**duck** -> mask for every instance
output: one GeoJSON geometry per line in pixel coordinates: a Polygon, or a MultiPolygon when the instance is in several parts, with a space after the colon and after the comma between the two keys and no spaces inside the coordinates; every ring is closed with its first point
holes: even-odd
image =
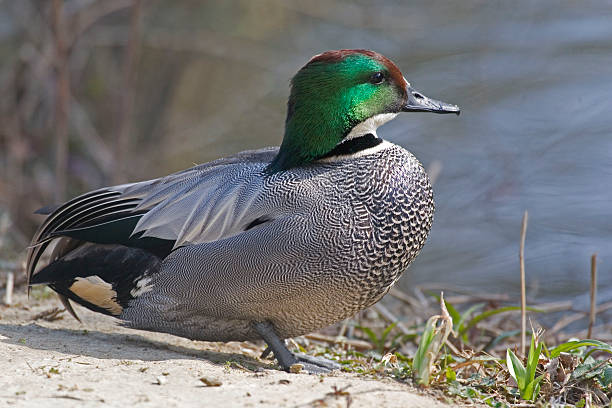
{"type": "Polygon", "coordinates": [[[284,340],[309,333],[349,318],[380,300],[413,261],[425,243],[433,221],[434,205],[432,187],[424,168],[411,152],[377,136],[377,128],[404,112],[460,113],[460,107],[432,99],[415,90],[392,61],[376,52],[359,48],[326,51],[311,58],[291,79],[284,133],[280,146],[242,152],[157,179],[100,188],[81,195],[61,205],[38,211],[46,216],[28,247],[26,271],[28,286],[47,285],[58,294],[66,309],[78,320],[72,302],[96,312],[115,317],[119,325],[135,329],[167,333],[194,340],[223,342],[263,340],[267,345],[264,356],[272,352],[281,369],[288,371],[296,364],[309,373],[327,372],[339,367],[334,361],[289,351],[284,340]]]}

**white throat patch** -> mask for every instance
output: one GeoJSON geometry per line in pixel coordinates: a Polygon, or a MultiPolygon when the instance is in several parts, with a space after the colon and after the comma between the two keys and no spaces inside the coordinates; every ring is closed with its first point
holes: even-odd
{"type": "Polygon", "coordinates": [[[377,137],[376,131],[378,127],[388,122],[396,117],[398,113],[385,113],[376,115],[356,125],[350,132],[340,143],[342,143],[355,138],[363,136],[367,134],[371,134],[377,137]]]}

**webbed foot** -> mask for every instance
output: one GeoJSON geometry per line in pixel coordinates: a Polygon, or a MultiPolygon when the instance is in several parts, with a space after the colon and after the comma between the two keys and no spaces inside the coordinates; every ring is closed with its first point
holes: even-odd
{"type": "Polygon", "coordinates": [[[296,362],[304,365],[304,370],[309,372],[317,374],[322,373],[327,373],[334,370],[339,370],[341,367],[341,365],[331,360],[320,357],[316,357],[301,353],[296,353],[294,355],[298,361],[296,362]]]}
{"type": "Polygon", "coordinates": [[[302,353],[295,354],[290,352],[282,341],[275,332],[271,323],[267,322],[254,323],[254,327],[268,345],[268,347],[262,354],[262,358],[273,352],[276,359],[281,367],[288,372],[298,372],[302,371],[314,374],[321,374],[328,373],[333,370],[340,369],[341,366],[333,361],[322,358],[310,356],[302,353]]]}

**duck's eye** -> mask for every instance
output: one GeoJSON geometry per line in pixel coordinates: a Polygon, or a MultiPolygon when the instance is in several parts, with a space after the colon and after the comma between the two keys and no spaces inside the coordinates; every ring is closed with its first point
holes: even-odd
{"type": "Polygon", "coordinates": [[[381,72],[375,72],[370,78],[370,82],[373,84],[381,84],[385,79],[385,77],[383,73],[381,72]]]}

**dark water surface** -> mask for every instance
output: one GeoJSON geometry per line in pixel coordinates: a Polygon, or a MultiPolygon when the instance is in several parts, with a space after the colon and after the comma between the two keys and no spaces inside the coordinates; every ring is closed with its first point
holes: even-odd
{"type": "MultiPolygon", "coordinates": [[[[590,254],[599,253],[600,301],[612,301],[612,2],[581,1],[457,2],[419,2],[415,4],[388,1],[375,5],[336,2],[292,3],[277,10],[276,20],[263,16],[249,19],[260,31],[266,48],[251,47],[259,66],[242,72],[235,63],[228,73],[215,73],[213,84],[220,88],[229,81],[240,86],[241,92],[223,93],[214,87],[198,95],[198,100],[214,95],[215,110],[203,123],[188,131],[204,133],[199,145],[175,151],[182,167],[191,153],[194,161],[203,161],[241,150],[280,143],[289,78],[312,55],[330,48],[372,48],[394,60],[414,87],[430,97],[461,105],[462,115],[404,114],[379,130],[379,135],[411,150],[428,167],[437,160],[443,166],[434,188],[437,208],[433,230],[424,251],[398,284],[407,291],[414,284],[437,282],[464,287],[474,292],[518,293],[518,249],[522,211],[530,211],[525,255],[530,294],[540,300],[576,300],[576,308],[587,308],[590,254]],[[223,114],[234,114],[230,121],[223,114]]],[[[245,54],[218,49],[218,55],[239,63],[245,54]]]]}
{"type": "Polygon", "coordinates": [[[612,299],[612,7],[611,3],[507,2],[483,5],[455,23],[440,24],[425,50],[416,42],[410,48],[411,54],[434,54],[435,58],[425,58],[416,66],[410,64],[410,56],[397,61],[410,70],[406,75],[419,90],[461,105],[463,113],[459,118],[418,115],[402,118],[383,130],[390,139],[411,149],[426,165],[438,159],[443,167],[435,188],[438,209],[430,240],[402,285],[406,288],[416,282],[441,281],[479,290],[518,293],[518,250],[521,218],[524,210],[530,211],[526,248],[526,268],[532,293],[539,298],[558,299],[577,299],[576,307],[586,307],[589,277],[589,255],[596,251],[599,255],[600,294],[602,301],[612,299]]]}

